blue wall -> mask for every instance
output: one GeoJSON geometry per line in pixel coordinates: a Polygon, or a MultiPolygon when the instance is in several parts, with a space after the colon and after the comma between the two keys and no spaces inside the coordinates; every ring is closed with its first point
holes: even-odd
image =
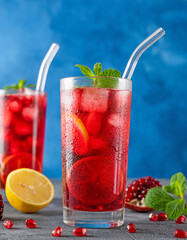
{"type": "Polygon", "coordinates": [[[112,67],[122,71],[135,47],[146,37],[159,27],[163,27],[167,34],[142,56],[133,75],[133,89],[128,176],[131,177],[138,177],[146,175],[152,175],[156,177],[167,177],[178,171],[183,171],[187,176],[187,48],[187,0],[159,0],[155,1],[145,0],[42,0],[0,0],[0,87],[13,83],[20,78],[25,78],[34,83],[36,82],[39,67],[44,56],[52,42],[58,42],[61,48],[50,68],[47,80],[46,89],[48,96],[47,128],[46,135],[44,173],[50,177],[61,177],[60,115],[59,90],[59,81],[62,77],[80,75],[79,70],[74,67],[75,63],[84,64],[92,67],[95,62],[102,62],[104,69],[112,67]]]}

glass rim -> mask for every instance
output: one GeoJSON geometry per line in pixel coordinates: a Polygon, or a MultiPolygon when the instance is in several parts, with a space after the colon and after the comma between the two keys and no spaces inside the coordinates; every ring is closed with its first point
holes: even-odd
{"type": "Polygon", "coordinates": [[[47,93],[45,92],[41,92],[34,90],[33,90],[29,92],[27,91],[28,92],[24,92],[18,91],[21,89],[16,90],[10,89],[4,90],[6,89],[0,89],[0,96],[3,95],[8,95],[12,96],[10,95],[25,96],[30,96],[43,95],[47,95],[47,93]]]}
{"type": "MultiPolygon", "coordinates": [[[[73,77],[69,77],[61,78],[60,81],[60,89],[69,89],[73,88],[73,85],[71,83],[76,80],[77,80],[77,81],[82,79],[82,82],[90,82],[90,80],[98,78],[113,79],[119,80],[119,86],[121,82],[121,84],[122,90],[124,86],[124,82],[125,83],[128,85],[127,89],[132,90],[132,80],[124,78],[115,77],[107,76],[75,76],[73,77]],[[67,82],[68,87],[63,87],[66,83],[64,82],[67,82]]],[[[105,88],[108,89],[119,89],[117,88],[105,88]]],[[[83,85],[82,87],[84,87],[83,85]]]]}

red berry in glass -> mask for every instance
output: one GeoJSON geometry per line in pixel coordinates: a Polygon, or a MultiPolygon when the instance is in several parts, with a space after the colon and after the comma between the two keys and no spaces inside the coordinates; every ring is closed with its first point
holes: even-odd
{"type": "Polygon", "coordinates": [[[53,230],[52,232],[52,236],[57,237],[58,237],[62,234],[63,230],[59,225],[58,227],[53,230]]]}
{"type": "Polygon", "coordinates": [[[124,197],[126,186],[127,163],[128,155],[130,115],[131,95],[131,91],[110,89],[82,87],[73,89],[61,90],[61,119],[62,153],[63,175],[63,195],[64,207],[75,210],[88,211],[97,211],[97,212],[118,210],[124,207],[124,197]]]}
{"type": "Polygon", "coordinates": [[[4,188],[6,181],[7,175],[12,171],[18,168],[31,168],[41,172],[43,164],[43,152],[44,138],[45,126],[46,104],[46,95],[42,93],[38,94],[34,91],[27,89],[20,89],[13,93],[6,92],[0,95],[0,110],[2,114],[0,118],[0,141],[1,145],[0,160],[0,188],[4,188]]]}
{"type": "Polygon", "coordinates": [[[133,223],[129,223],[127,226],[127,228],[130,234],[131,233],[136,233],[136,228],[134,224],[133,223]]]}
{"type": "Polygon", "coordinates": [[[174,236],[177,238],[186,238],[187,236],[187,232],[183,230],[180,229],[176,229],[174,233],[174,236]]]}
{"type": "Polygon", "coordinates": [[[154,213],[150,213],[149,216],[150,221],[154,221],[154,222],[158,221],[158,216],[154,213]]]}
{"type": "Polygon", "coordinates": [[[85,228],[77,228],[73,230],[73,234],[78,237],[81,237],[86,236],[87,232],[87,229],[85,228]]]}
{"type": "Polygon", "coordinates": [[[159,213],[158,216],[158,221],[166,221],[168,218],[166,213],[159,213]]]}
{"type": "Polygon", "coordinates": [[[175,221],[177,224],[181,224],[185,223],[186,219],[187,218],[183,215],[182,215],[175,220],[175,221]]]}
{"type": "Polygon", "coordinates": [[[37,226],[37,224],[35,220],[31,219],[26,219],[25,223],[28,228],[36,228],[37,226]]]}
{"type": "Polygon", "coordinates": [[[8,228],[6,229],[11,229],[13,226],[14,225],[12,221],[8,220],[5,220],[3,223],[4,227],[8,228]]]}

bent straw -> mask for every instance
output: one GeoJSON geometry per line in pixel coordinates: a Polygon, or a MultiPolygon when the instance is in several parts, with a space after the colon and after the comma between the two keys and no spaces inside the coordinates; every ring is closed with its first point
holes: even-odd
{"type": "Polygon", "coordinates": [[[140,57],[147,48],[148,48],[165,34],[165,31],[161,28],[159,28],[154,32],[139,45],[138,46],[134,51],[131,56],[124,71],[122,78],[128,79],[132,79],[131,78],[135,69],[137,63],[140,57]]]}
{"type": "Polygon", "coordinates": [[[36,91],[40,91],[43,92],[45,87],[46,80],[49,68],[50,65],[55,56],[58,51],[60,47],[59,48],[59,44],[55,43],[53,43],[47,53],[43,60],[39,71],[36,87],[36,91]]]}

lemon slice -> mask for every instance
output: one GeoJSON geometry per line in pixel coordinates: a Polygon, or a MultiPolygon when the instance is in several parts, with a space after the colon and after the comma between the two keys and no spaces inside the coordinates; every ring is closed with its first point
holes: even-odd
{"type": "Polygon", "coordinates": [[[13,207],[22,212],[25,212],[30,213],[38,211],[43,208],[47,206],[52,200],[54,196],[54,189],[53,185],[49,179],[41,173],[35,170],[30,169],[26,168],[21,168],[11,172],[7,177],[5,189],[7,198],[9,202],[13,207]]]}

